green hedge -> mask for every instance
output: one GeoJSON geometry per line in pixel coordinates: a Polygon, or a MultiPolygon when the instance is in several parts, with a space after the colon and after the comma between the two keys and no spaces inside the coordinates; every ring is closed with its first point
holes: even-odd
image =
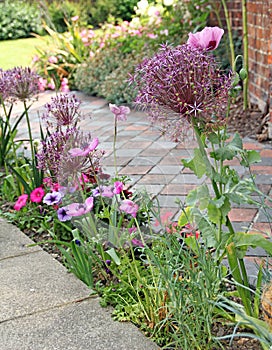
{"type": "Polygon", "coordinates": [[[42,22],[40,12],[37,7],[33,4],[28,3],[25,1],[4,0],[6,1],[0,3],[0,40],[5,40],[23,38],[30,37],[32,33],[42,34],[42,22]]]}

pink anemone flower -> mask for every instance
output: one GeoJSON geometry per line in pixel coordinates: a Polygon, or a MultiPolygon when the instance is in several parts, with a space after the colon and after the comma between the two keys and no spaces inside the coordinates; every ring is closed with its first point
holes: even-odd
{"type": "Polygon", "coordinates": [[[117,121],[125,121],[127,120],[127,116],[130,112],[130,108],[126,106],[119,106],[119,107],[114,104],[111,104],[110,102],[109,107],[110,109],[113,114],[114,114],[117,121]]]}
{"type": "Polygon", "coordinates": [[[136,218],[137,212],[139,208],[139,206],[137,204],[130,200],[126,199],[127,200],[123,200],[122,203],[119,208],[120,210],[121,211],[131,215],[135,218],[136,218]]]}
{"type": "Polygon", "coordinates": [[[224,30],[220,28],[215,26],[216,27],[205,27],[202,31],[192,34],[194,33],[189,33],[189,38],[187,42],[188,45],[194,48],[198,48],[205,49],[209,51],[211,50],[215,50],[217,48],[224,33],[224,30]]]}
{"type": "Polygon", "coordinates": [[[94,151],[97,146],[98,146],[99,142],[98,138],[95,138],[88,146],[83,149],[79,148],[74,148],[70,150],[69,151],[69,152],[73,157],[82,156],[86,157],[87,156],[93,151],[94,151]]]}

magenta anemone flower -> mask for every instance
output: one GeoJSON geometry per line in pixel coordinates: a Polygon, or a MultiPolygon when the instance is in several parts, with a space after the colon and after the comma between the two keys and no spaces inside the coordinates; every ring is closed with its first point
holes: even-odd
{"type": "Polygon", "coordinates": [[[45,192],[42,187],[39,187],[35,189],[30,193],[30,199],[32,202],[39,203],[41,202],[45,194],[45,192]]]}
{"type": "Polygon", "coordinates": [[[90,144],[88,146],[83,149],[79,148],[74,148],[70,150],[69,151],[72,157],[82,156],[86,157],[87,156],[93,151],[94,151],[97,146],[98,146],[99,142],[98,138],[94,138],[90,144]]]}
{"type": "Polygon", "coordinates": [[[119,106],[119,107],[114,104],[111,104],[110,102],[109,107],[110,109],[113,114],[114,114],[117,121],[125,121],[127,120],[127,116],[130,112],[130,108],[126,106],[119,106]]]}
{"type": "Polygon", "coordinates": [[[127,200],[123,200],[119,208],[120,210],[121,211],[131,215],[135,218],[137,214],[139,207],[137,204],[130,200],[126,199],[127,200]]]}
{"type": "Polygon", "coordinates": [[[48,205],[52,205],[59,204],[62,198],[62,194],[60,192],[54,191],[54,192],[46,194],[43,199],[43,203],[47,204],[48,205]]]}
{"type": "Polygon", "coordinates": [[[119,194],[123,191],[123,187],[124,187],[123,183],[119,181],[115,181],[117,182],[114,182],[114,186],[113,193],[115,194],[119,194]]]}
{"type": "Polygon", "coordinates": [[[28,199],[28,195],[27,194],[23,194],[19,196],[14,206],[14,208],[16,211],[20,211],[22,207],[24,207],[26,204],[28,199]]]}
{"type": "Polygon", "coordinates": [[[215,26],[216,27],[205,27],[202,31],[192,34],[194,33],[189,33],[189,38],[187,42],[188,45],[194,48],[207,49],[205,50],[211,51],[209,50],[214,50],[217,48],[224,33],[224,30],[220,28],[215,26]]]}
{"type": "Polygon", "coordinates": [[[193,48],[186,44],[175,47],[170,46],[166,44],[161,46],[159,52],[149,59],[145,59],[141,64],[136,67],[135,76],[130,80],[136,84],[138,89],[138,94],[135,101],[136,105],[143,109],[146,109],[152,122],[160,125],[163,133],[167,134],[175,141],[182,139],[189,127],[193,118],[198,121],[204,124],[211,123],[225,116],[225,111],[228,103],[229,93],[232,77],[223,74],[217,64],[214,57],[204,50],[193,48]]]}

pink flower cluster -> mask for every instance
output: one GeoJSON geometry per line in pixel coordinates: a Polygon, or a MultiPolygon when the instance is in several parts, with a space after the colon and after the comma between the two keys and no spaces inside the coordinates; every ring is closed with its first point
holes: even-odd
{"type": "MultiPolygon", "coordinates": [[[[43,188],[41,187],[39,187],[35,189],[30,193],[30,201],[34,203],[38,203],[42,202],[45,192],[43,188]]],[[[16,211],[20,211],[27,203],[28,199],[28,194],[23,194],[19,196],[14,206],[14,208],[16,211]]]]}
{"type": "MultiPolygon", "coordinates": [[[[51,79],[50,78],[49,83],[47,79],[40,77],[38,81],[38,85],[39,91],[43,92],[44,91],[47,89],[54,90],[56,89],[55,83],[53,79],[51,79]]],[[[61,80],[60,91],[65,93],[70,91],[69,86],[69,82],[67,78],[64,78],[61,80]]]]}
{"type": "Polygon", "coordinates": [[[192,224],[188,223],[184,226],[180,227],[177,222],[173,222],[172,223],[171,218],[174,214],[170,212],[166,212],[165,214],[161,216],[160,221],[160,223],[157,219],[154,225],[158,227],[161,223],[163,225],[166,232],[166,233],[171,234],[177,234],[182,237],[184,238],[191,237],[191,236],[197,238],[195,239],[199,239],[200,235],[200,233],[192,224]]]}

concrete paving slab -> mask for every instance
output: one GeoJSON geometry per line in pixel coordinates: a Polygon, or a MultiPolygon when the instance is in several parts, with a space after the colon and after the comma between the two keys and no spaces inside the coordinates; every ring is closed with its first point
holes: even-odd
{"type": "Polygon", "coordinates": [[[122,323],[113,321],[110,315],[110,309],[104,309],[100,307],[98,299],[90,299],[85,301],[68,305],[44,312],[13,320],[0,324],[1,342],[1,350],[105,350],[152,350],[159,349],[156,345],[144,336],[136,327],[129,323],[122,323]]]}
{"type": "Polygon", "coordinates": [[[88,297],[91,291],[78,279],[72,274],[68,273],[65,267],[58,262],[51,256],[43,251],[38,251],[30,254],[23,255],[0,261],[0,311],[0,322],[16,317],[22,316],[54,307],[80,299],[88,297]]]}
{"type": "Polygon", "coordinates": [[[38,246],[32,247],[28,247],[29,244],[34,243],[30,239],[21,232],[14,226],[8,223],[0,218],[0,260],[5,259],[11,257],[27,254],[35,251],[39,251],[42,249],[38,246]]]}

